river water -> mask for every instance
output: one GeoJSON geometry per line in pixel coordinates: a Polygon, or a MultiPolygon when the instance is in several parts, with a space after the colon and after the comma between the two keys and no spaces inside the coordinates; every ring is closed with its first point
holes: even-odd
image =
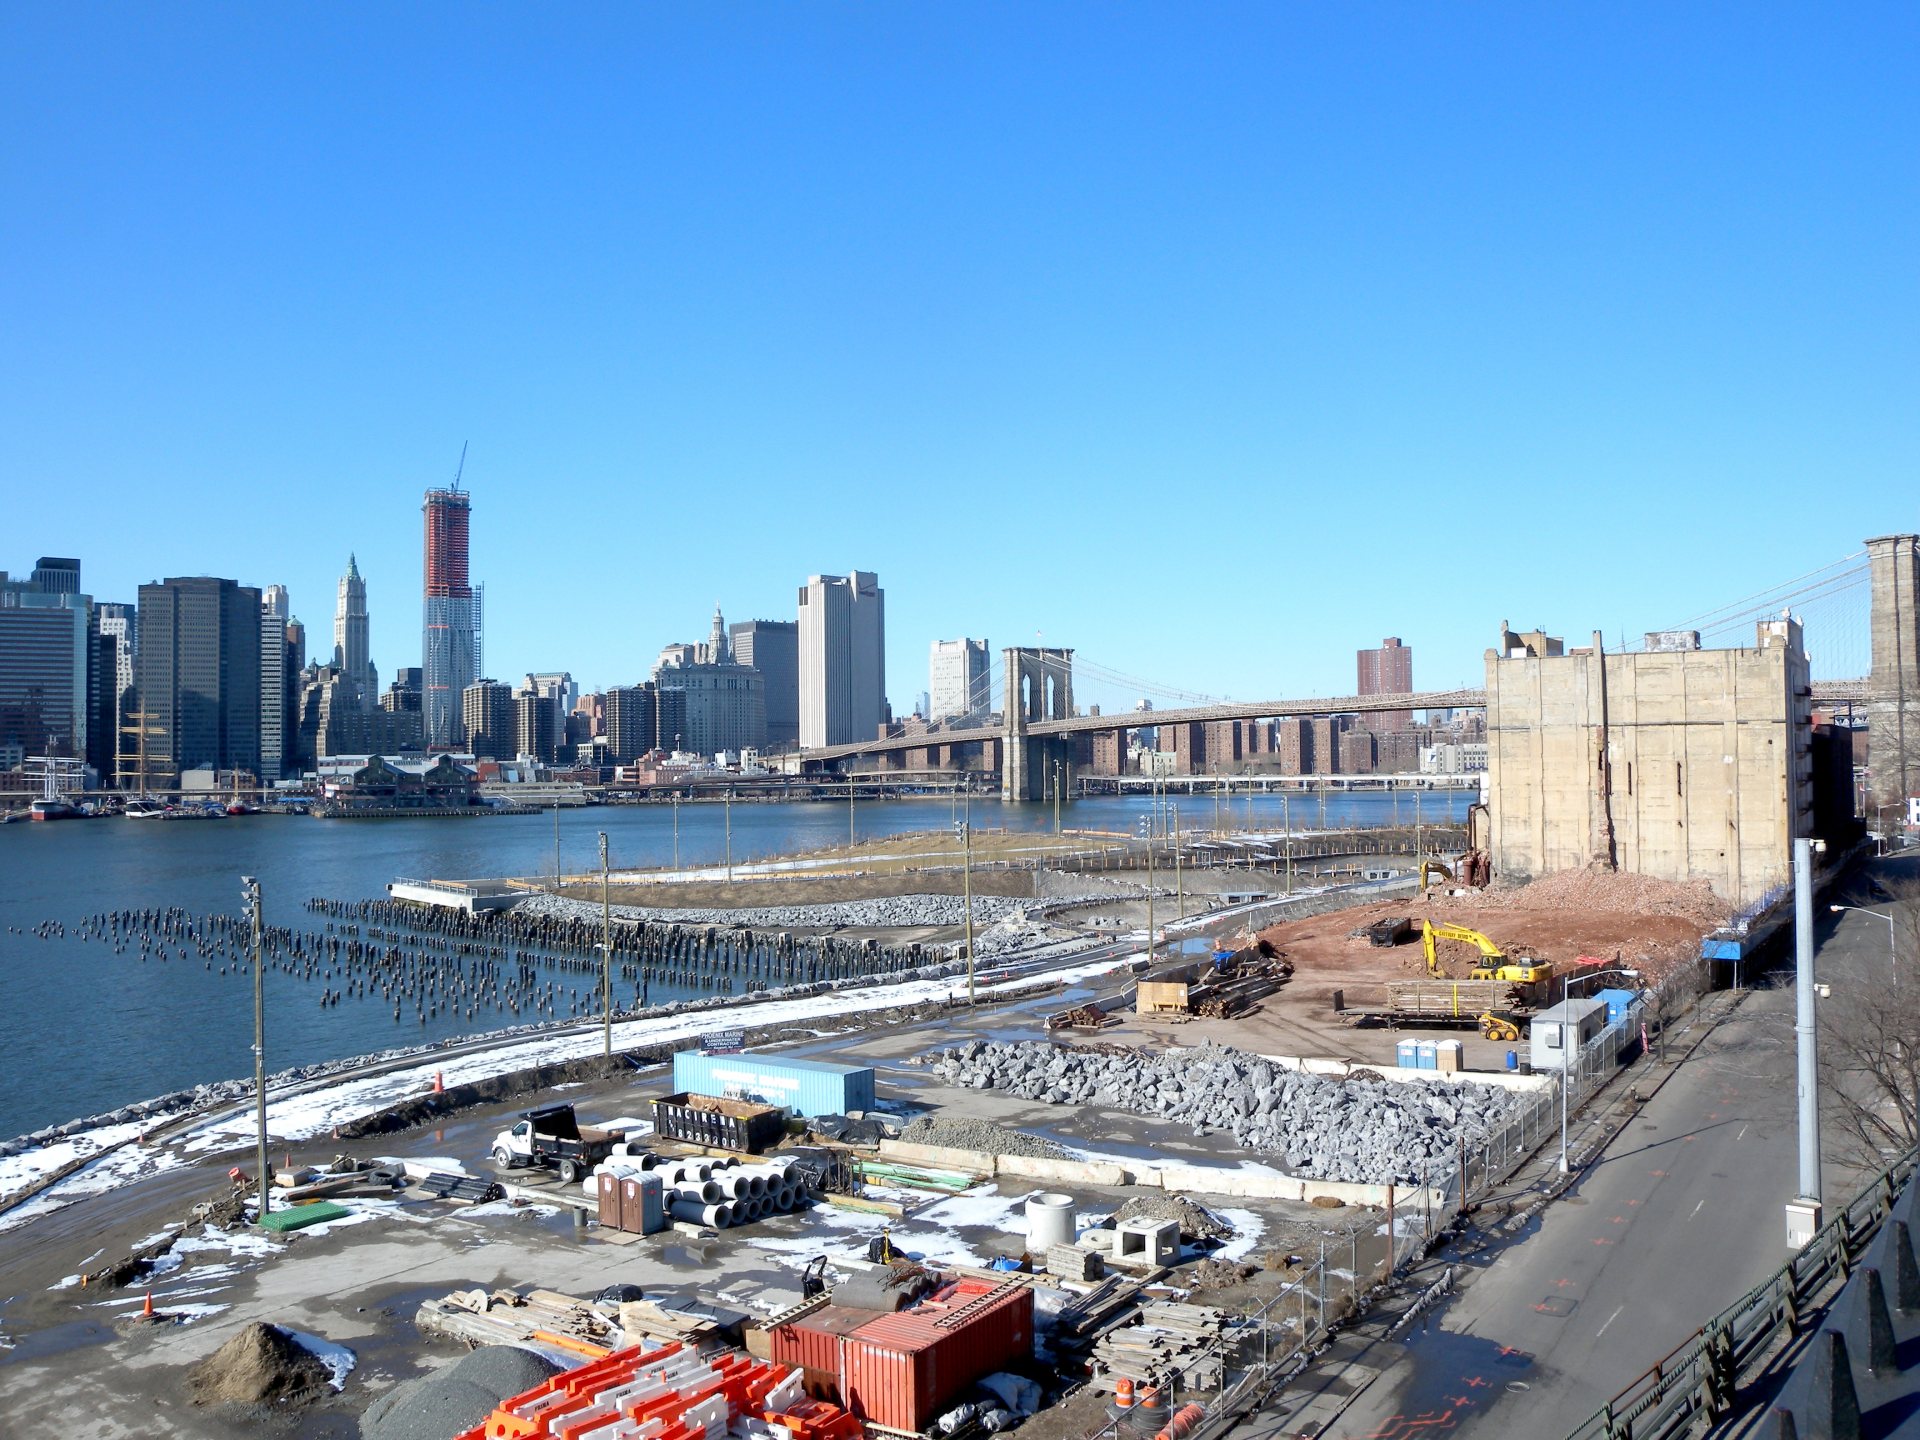
{"type": "MultiPolygon", "coordinates": [[[[251,1073],[252,987],[237,965],[224,977],[191,952],[159,962],[74,933],[83,918],[106,911],[179,906],[193,914],[240,914],[242,874],[261,880],[268,923],[320,931],[326,922],[302,908],[312,896],[351,901],[381,897],[395,877],[469,878],[553,872],[556,820],[545,815],[464,820],[317,821],[306,817],[262,816],[213,821],[137,822],[123,819],[0,826],[0,976],[4,976],[8,1023],[0,1079],[0,1138],[191,1085],[251,1073]],[[32,933],[50,921],[66,927],[65,936],[32,933]]],[[[269,1068],[273,1070],[516,1023],[507,1013],[395,1020],[390,1004],[369,996],[322,1008],[315,983],[269,971],[269,1068]]],[[[565,873],[598,871],[597,835],[605,830],[615,868],[671,865],[690,866],[720,863],[726,852],[726,815],[719,805],[597,807],[558,812],[559,860],[565,873]]],[[[835,801],[731,806],[732,852],[735,861],[841,844],[848,838],[848,806],[835,801]]],[[[859,804],[852,819],[859,838],[950,828],[952,806],[943,798],[859,804]]],[[[1414,799],[1372,792],[1329,796],[1324,819],[1329,827],[1412,822],[1414,799]]],[[[1068,828],[1137,832],[1150,806],[1145,796],[1087,798],[1064,808],[1068,828]]],[[[1052,829],[1052,808],[975,799],[974,825],[1030,831],[1052,829]]],[[[1278,829],[1284,809],[1279,797],[1242,797],[1232,801],[1233,824],[1278,829]]],[[[1428,821],[1463,820],[1470,796],[1454,792],[1423,795],[1421,809],[1428,821]]],[[[1323,823],[1317,801],[1294,800],[1290,820],[1298,832],[1323,823]]],[[[1214,822],[1211,798],[1178,802],[1186,826],[1214,822]]]]}

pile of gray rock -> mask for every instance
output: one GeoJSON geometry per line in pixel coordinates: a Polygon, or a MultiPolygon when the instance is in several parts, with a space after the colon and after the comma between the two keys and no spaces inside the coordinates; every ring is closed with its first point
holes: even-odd
{"type": "Polygon", "coordinates": [[[1273,1155],[1291,1174],[1333,1180],[1407,1183],[1452,1176],[1461,1139],[1470,1152],[1513,1115],[1517,1102],[1506,1089],[1467,1082],[1389,1082],[1367,1071],[1339,1079],[1302,1072],[1230,1048],[1209,1046],[1155,1056],[1102,1054],[1033,1042],[971,1042],[935,1056],[930,1068],[956,1087],[999,1090],[1020,1097],[1064,1105],[1100,1105],[1165,1118],[1200,1133],[1225,1132],[1243,1147],[1273,1155]]]}
{"type": "Polygon", "coordinates": [[[1014,1155],[1042,1158],[1060,1158],[1067,1154],[1065,1147],[1043,1137],[1031,1135],[984,1120],[958,1116],[941,1115],[916,1118],[901,1131],[900,1138],[908,1143],[970,1150],[989,1154],[1014,1155]]]}

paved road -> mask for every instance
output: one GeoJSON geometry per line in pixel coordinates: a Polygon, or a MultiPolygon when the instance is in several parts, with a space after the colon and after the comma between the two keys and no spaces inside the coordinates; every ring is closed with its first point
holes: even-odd
{"type": "Polygon", "coordinates": [[[1398,1359],[1327,1433],[1345,1440],[1392,1440],[1429,1434],[1562,1437],[1695,1330],[1703,1320],[1756,1283],[1785,1260],[1783,1205],[1794,1180],[1795,1154],[1791,989],[1758,991],[1709,1037],[1562,1200],[1549,1207],[1535,1233],[1473,1258],[1463,1293],[1409,1339],[1398,1359]]]}
{"type": "MultiPolygon", "coordinates": [[[[1785,1261],[1784,1204],[1794,1186],[1797,1148],[1792,984],[1790,972],[1748,996],[1628,1125],[1564,1198],[1549,1207],[1532,1232],[1465,1260],[1461,1293],[1400,1343],[1354,1356],[1353,1376],[1379,1375],[1325,1434],[1338,1440],[1410,1440],[1427,1435],[1560,1438],[1785,1261]]],[[[1884,931],[1855,916],[1831,926],[1822,915],[1820,966],[1884,952],[1884,931]]],[[[1850,1182],[1828,1165],[1828,1201],[1847,1194],[1850,1182]]]]}

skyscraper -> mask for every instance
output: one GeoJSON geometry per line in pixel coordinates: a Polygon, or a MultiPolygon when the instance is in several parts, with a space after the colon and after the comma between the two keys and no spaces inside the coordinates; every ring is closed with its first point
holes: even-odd
{"type": "Polygon", "coordinates": [[[17,745],[27,755],[52,755],[83,759],[88,756],[92,664],[91,597],[78,592],[79,561],[42,558],[28,581],[11,581],[0,571],[0,745],[17,745]]]}
{"type": "Polygon", "coordinates": [[[350,554],[349,567],[338,583],[334,628],[334,667],[342,672],[362,708],[373,709],[378,699],[377,676],[370,660],[370,629],[364,580],[358,571],[356,557],[350,554]]]}
{"type": "Polygon", "coordinates": [[[457,489],[430,489],[425,495],[425,549],[423,667],[425,687],[424,730],[428,749],[457,749],[464,741],[462,694],[477,679],[482,662],[482,594],[469,577],[469,538],[470,496],[457,489]]]}
{"type": "Polygon", "coordinates": [[[259,779],[265,785],[281,780],[286,756],[289,714],[286,663],[288,656],[286,637],[288,618],[284,613],[285,587],[271,587],[280,592],[272,601],[263,595],[259,611],[260,638],[259,643],[259,779]]]}
{"type": "Polygon", "coordinates": [[[152,735],[147,744],[149,782],[163,784],[186,769],[243,770],[258,775],[260,766],[262,604],[260,591],[228,579],[188,576],[139,587],[139,695],[152,735]]]}
{"type": "Polygon", "coordinates": [[[964,639],[932,642],[930,656],[927,719],[932,720],[962,719],[986,715],[991,703],[991,670],[988,658],[988,641],[964,639]]]}
{"type": "MultiPolygon", "coordinates": [[[[1398,637],[1386,637],[1378,649],[1364,649],[1357,652],[1358,694],[1362,696],[1411,693],[1413,688],[1412,671],[1412,652],[1398,637]]],[[[1375,733],[1401,733],[1411,728],[1413,712],[1406,710],[1372,713],[1362,722],[1375,733]]]]}
{"type": "Polygon", "coordinates": [[[462,693],[462,723],[468,746],[478,759],[512,759],[515,752],[517,714],[515,697],[511,686],[484,677],[464,687],[462,693]]]}
{"type": "Polygon", "coordinates": [[[126,706],[135,686],[137,622],[135,605],[102,601],[92,607],[91,633],[92,649],[89,688],[88,759],[105,785],[113,784],[126,706]]]}
{"type": "Polygon", "coordinates": [[[875,573],[855,571],[844,577],[814,575],[798,594],[798,691],[801,746],[810,748],[872,738],[886,719],[884,636],[884,595],[875,573]]]}
{"type": "Polygon", "coordinates": [[[753,620],[730,625],[730,650],[738,664],[758,670],[763,678],[766,738],[766,746],[777,750],[799,744],[798,655],[798,628],[795,622],[753,620]]]}

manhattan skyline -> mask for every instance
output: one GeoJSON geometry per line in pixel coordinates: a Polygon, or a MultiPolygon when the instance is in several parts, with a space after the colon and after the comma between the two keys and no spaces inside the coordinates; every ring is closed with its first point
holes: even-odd
{"type": "Polygon", "coordinates": [[[295,18],[209,9],[126,18],[28,5],[9,11],[0,111],[14,139],[1,171],[27,222],[0,240],[0,454],[17,554],[80,554],[96,598],[128,602],[143,581],[199,573],[288,588],[310,635],[325,635],[342,554],[358,554],[381,675],[419,663],[419,494],[452,481],[464,441],[492,674],[567,667],[589,688],[630,681],[719,594],[730,617],[786,619],[808,574],[875,570],[889,589],[887,660],[897,712],[923,687],[927,643],[963,633],[1073,647],[1101,663],[1211,695],[1345,693],[1355,649],[1396,633],[1421,655],[1421,685],[1471,683],[1500,620],[1582,639],[1672,625],[1748,590],[1729,570],[1782,582],[1902,526],[1916,468],[1916,279],[1904,258],[1916,222],[1914,16],[1888,5],[1815,18],[1489,9],[1472,13],[1048,10],[629,12],[481,16],[447,34],[428,17],[349,7],[295,18]]]}

